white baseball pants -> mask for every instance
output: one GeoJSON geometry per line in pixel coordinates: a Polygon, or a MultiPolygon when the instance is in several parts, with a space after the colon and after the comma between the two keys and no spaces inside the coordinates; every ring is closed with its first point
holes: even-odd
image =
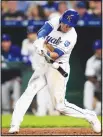
{"type": "Polygon", "coordinates": [[[20,97],[21,89],[21,85],[19,81],[21,81],[18,79],[20,79],[18,76],[17,78],[7,81],[6,82],[2,84],[2,107],[3,111],[1,112],[6,113],[7,111],[10,112],[10,93],[11,89],[13,92],[12,96],[13,102],[13,107],[12,105],[13,109],[17,101],[20,97]]]}
{"type": "Polygon", "coordinates": [[[95,86],[91,81],[87,80],[84,85],[84,97],[83,102],[84,106],[86,109],[93,110],[94,109],[95,113],[98,115],[100,115],[101,111],[101,102],[99,101],[96,102],[96,105],[95,110],[93,107],[94,99],[94,95],[96,87],[95,86]]]}
{"type": "MultiPolygon", "coordinates": [[[[59,111],[65,115],[81,118],[86,118],[86,111],[84,109],[77,107],[77,106],[66,101],[65,100],[65,96],[66,86],[68,79],[69,78],[64,78],[56,69],[52,68],[51,64],[49,64],[45,62],[45,66],[43,63],[43,67],[38,71],[37,69],[35,72],[32,76],[25,91],[17,102],[13,113],[11,125],[20,126],[20,124],[23,120],[23,117],[25,114],[32,101],[33,97],[35,96],[37,92],[39,92],[44,89],[47,84],[49,89],[49,90],[52,100],[54,107],[59,111]],[[43,68],[45,68],[44,70],[44,74],[40,75],[39,74],[40,71],[43,71],[43,68]]],[[[69,68],[68,73],[70,70],[69,68]]],[[[66,65],[67,67],[67,64],[66,65]]],[[[69,73],[68,74],[69,76],[69,73]]]]}
{"type": "Polygon", "coordinates": [[[37,99],[37,109],[36,116],[43,116],[47,115],[47,113],[50,115],[59,115],[58,111],[54,110],[54,106],[53,106],[50,94],[48,90],[48,85],[47,85],[39,92],[37,92],[36,101],[37,99]]]}

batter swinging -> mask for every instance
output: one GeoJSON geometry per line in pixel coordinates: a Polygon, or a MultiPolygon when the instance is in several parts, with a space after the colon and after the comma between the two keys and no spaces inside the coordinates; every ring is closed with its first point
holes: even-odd
{"type": "Polygon", "coordinates": [[[39,59],[37,67],[35,72],[32,76],[25,91],[17,102],[14,110],[11,123],[11,127],[9,131],[9,133],[14,133],[19,132],[19,128],[20,124],[23,120],[23,117],[31,103],[33,98],[36,94],[36,93],[41,91],[47,85],[48,85],[48,89],[51,95],[52,100],[56,110],[60,111],[62,114],[79,118],[83,118],[87,120],[91,125],[94,131],[97,132],[101,132],[101,125],[95,113],[92,111],[80,108],[75,105],[65,101],[65,97],[66,85],[69,78],[70,69],[69,62],[70,55],[75,44],[76,44],[77,38],[77,34],[74,27],[76,26],[79,17],[78,13],[74,10],[68,10],[64,12],[64,14],[60,17],[61,18],[57,17],[54,18],[49,21],[45,22],[44,26],[42,27],[38,33],[38,38],[34,43],[33,45],[35,46],[37,54],[34,56],[39,59]],[[51,46],[46,46],[46,48],[43,46],[46,44],[51,46]]]}

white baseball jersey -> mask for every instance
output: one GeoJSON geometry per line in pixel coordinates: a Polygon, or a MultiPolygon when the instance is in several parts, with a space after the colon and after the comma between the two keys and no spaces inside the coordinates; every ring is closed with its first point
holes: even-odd
{"type": "Polygon", "coordinates": [[[24,39],[22,43],[22,47],[21,52],[22,55],[29,56],[29,61],[30,59],[32,66],[32,68],[34,71],[37,65],[36,63],[38,62],[37,59],[38,61],[38,56],[37,58],[35,57],[36,55],[35,56],[36,51],[35,47],[34,47],[32,42],[29,41],[29,39],[24,39]]]}
{"type": "MultiPolygon", "coordinates": [[[[72,50],[73,49],[75,44],[77,40],[77,34],[74,27],[70,28],[72,29],[66,33],[64,33],[58,30],[60,26],[60,25],[59,21],[60,17],[57,17],[53,18],[51,20],[47,21],[53,28],[53,29],[49,35],[45,37],[46,42],[50,44],[55,48],[57,48],[64,52],[64,54],[55,61],[60,62],[67,63],[68,65],[69,60],[72,50]]],[[[32,54],[30,55],[31,57],[32,67],[35,68],[37,67],[37,63],[41,61],[40,60],[39,57],[36,57],[37,55],[35,55],[36,54],[32,55],[33,50],[32,43],[28,43],[30,42],[26,39],[23,43],[25,43],[22,45],[25,45],[23,49],[22,50],[22,54],[26,54],[25,55],[28,53],[32,54]],[[35,57],[35,58],[34,60],[34,55],[36,56],[35,57]],[[38,58],[38,62],[37,60],[38,58]]],[[[59,65],[64,69],[68,71],[68,70],[64,64],[59,65]]]]}
{"type": "Polygon", "coordinates": [[[96,76],[98,81],[102,80],[101,79],[101,60],[96,58],[96,57],[94,54],[92,57],[87,60],[85,74],[87,76],[96,76]]]}
{"type": "Polygon", "coordinates": [[[53,45],[53,47],[57,48],[64,52],[64,55],[63,55],[56,60],[58,62],[69,62],[70,55],[72,50],[73,49],[75,44],[76,44],[77,38],[77,34],[74,27],[72,27],[72,29],[66,33],[64,33],[58,30],[58,29],[60,26],[60,25],[59,21],[60,17],[57,17],[53,18],[51,20],[47,21],[53,28],[53,29],[49,35],[48,36],[47,35],[45,39],[48,43],[53,45]]]}

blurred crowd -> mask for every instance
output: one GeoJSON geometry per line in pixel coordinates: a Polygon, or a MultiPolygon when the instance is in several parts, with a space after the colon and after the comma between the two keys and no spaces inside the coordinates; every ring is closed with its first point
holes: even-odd
{"type": "Polygon", "coordinates": [[[60,16],[68,9],[76,9],[78,12],[80,16],[80,20],[97,20],[101,19],[101,1],[97,0],[99,1],[9,1],[5,0],[7,1],[2,1],[1,7],[2,9],[2,20],[36,20],[46,20],[51,18],[55,16],[60,16]]]}

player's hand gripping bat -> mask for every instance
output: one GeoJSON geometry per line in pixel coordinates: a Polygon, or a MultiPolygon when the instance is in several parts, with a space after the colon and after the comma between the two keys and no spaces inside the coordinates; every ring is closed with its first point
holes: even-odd
{"type": "Polygon", "coordinates": [[[44,51],[46,50],[41,50],[41,51],[47,62],[52,64],[53,68],[57,69],[64,77],[67,77],[68,75],[68,73],[63,70],[62,67],[60,67],[59,63],[54,61],[50,56],[48,56],[47,52],[44,51]]]}

